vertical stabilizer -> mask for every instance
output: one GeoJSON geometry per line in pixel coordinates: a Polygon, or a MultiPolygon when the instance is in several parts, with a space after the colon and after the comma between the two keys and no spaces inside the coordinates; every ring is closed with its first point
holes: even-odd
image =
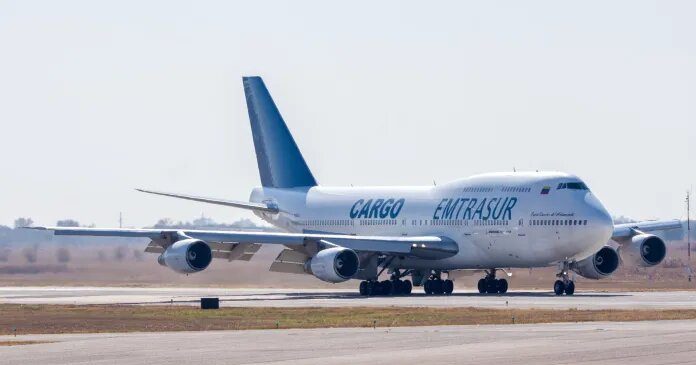
{"type": "Polygon", "coordinates": [[[283,119],[269,93],[261,77],[254,76],[252,77],[243,77],[244,88],[253,137],[257,160],[262,186],[266,187],[285,188],[313,186],[317,185],[316,181],[308,167],[283,119]]]}

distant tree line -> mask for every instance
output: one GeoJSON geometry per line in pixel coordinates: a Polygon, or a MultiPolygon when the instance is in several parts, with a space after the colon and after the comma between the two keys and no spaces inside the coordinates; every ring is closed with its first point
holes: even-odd
{"type": "MultiPolygon", "coordinates": [[[[28,216],[15,219],[13,228],[0,224],[0,262],[3,257],[3,252],[16,246],[35,246],[43,243],[62,244],[109,244],[113,243],[124,244],[141,242],[142,239],[110,237],[93,237],[81,236],[77,237],[63,236],[53,236],[52,232],[26,229],[21,228],[34,226],[34,220],[28,216]]],[[[219,223],[208,217],[201,217],[190,221],[174,221],[168,218],[159,219],[156,223],[148,228],[171,229],[179,228],[184,229],[201,229],[232,230],[243,229],[252,230],[267,229],[248,219],[243,219],[230,223],[219,223]]],[[[56,222],[56,226],[63,227],[78,227],[83,226],[75,219],[62,219],[56,222]]],[[[67,260],[64,254],[61,260],[67,260]]]]}

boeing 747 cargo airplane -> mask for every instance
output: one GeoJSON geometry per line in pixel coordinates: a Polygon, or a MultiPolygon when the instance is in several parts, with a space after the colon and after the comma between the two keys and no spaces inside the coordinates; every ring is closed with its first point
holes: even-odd
{"type": "Polygon", "coordinates": [[[41,227],[61,235],[144,237],[152,240],[144,251],[159,254],[158,262],[176,272],[189,274],[205,270],[214,258],[229,260],[249,260],[262,244],[281,245],[285,247],[270,266],[270,271],[312,275],[323,281],[336,283],[354,279],[361,280],[359,290],[362,295],[383,295],[410,294],[413,286],[422,286],[427,294],[451,294],[454,288],[448,274],[458,270],[476,270],[485,275],[478,283],[479,293],[505,293],[508,289],[507,279],[495,277],[501,269],[558,266],[554,291],[558,295],[573,295],[575,288],[570,272],[592,279],[608,278],[622,264],[630,266],[650,267],[659,264],[666,255],[665,241],[649,232],[682,227],[679,221],[654,221],[615,225],[611,216],[584,182],[578,176],[557,172],[509,172],[478,175],[436,186],[406,187],[320,187],[305,161],[261,78],[244,76],[243,82],[262,186],[252,189],[249,202],[227,200],[143,190],[148,193],[249,210],[262,219],[283,231],[274,233],[234,231],[41,227]],[[390,280],[377,281],[384,271],[390,275],[390,280]]]}

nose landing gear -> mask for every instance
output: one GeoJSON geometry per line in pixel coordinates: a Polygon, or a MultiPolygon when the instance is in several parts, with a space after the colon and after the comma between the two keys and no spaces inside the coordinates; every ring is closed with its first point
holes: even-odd
{"type": "Polygon", "coordinates": [[[483,294],[487,293],[492,294],[503,294],[507,292],[508,288],[508,283],[506,279],[496,279],[496,268],[491,269],[486,271],[486,276],[478,281],[478,287],[479,293],[483,294]]]}
{"type": "Polygon", "coordinates": [[[571,280],[568,274],[569,268],[569,263],[565,260],[561,265],[561,271],[556,275],[559,279],[554,282],[554,288],[553,286],[554,293],[558,296],[565,294],[570,296],[574,294],[575,289],[575,285],[573,280],[571,280]]]}

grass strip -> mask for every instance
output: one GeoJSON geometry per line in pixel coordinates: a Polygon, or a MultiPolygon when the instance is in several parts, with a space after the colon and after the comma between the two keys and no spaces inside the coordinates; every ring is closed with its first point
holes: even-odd
{"type": "Polygon", "coordinates": [[[188,306],[65,305],[34,305],[0,304],[0,334],[5,335],[13,334],[123,332],[135,332],[269,329],[350,327],[386,327],[409,326],[510,324],[605,321],[677,320],[696,319],[696,309],[650,310],[625,310],[615,309],[607,310],[501,309],[470,307],[444,308],[418,307],[351,307],[329,308],[308,307],[296,308],[272,308],[224,307],[218,310],[203,310],[188,306]]]}

